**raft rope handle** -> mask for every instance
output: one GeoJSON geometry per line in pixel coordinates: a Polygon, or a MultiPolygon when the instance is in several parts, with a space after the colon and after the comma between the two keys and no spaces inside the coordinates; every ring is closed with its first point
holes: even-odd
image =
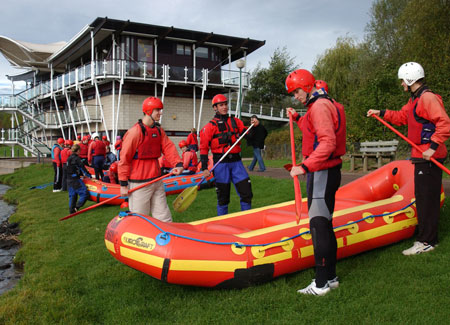
{"type": "MultiPolygon", "coordinates": [[[[137,216],[143,219],[153,225],[157,229],[163,233],[159,236],[164,236],[171,235],[176,237],[203,243],[219,245],[234,245],[238,248],[245,247],[252,247],[273,245],[275,244],[284,243],[288,241],[310,233],[310,230],[306,231],[285,239],[278,241],[262,244],[244,244],[236,242],[218,242],[206,240],[199,239],[187,236],[181,235],[167,231],[165,231],[149,219],[142,215],[135,213],[129,213],[122,211],[119,214],[120,217],[131,216],[137,216]]],[[[358,220],[339,226],[333,227],[333,229],[338,229],[344,227],[348,228],[350,225],[358,223],[371,218],[382,217],[391,215],[399,212],[405,210],[417,202],[414,200],[409,204],[402,208],[393,212],[389,212],[381,214],[375,215],[369,215],[358,220]]],[[[268,247],[264,249],[268,249],[268,247]]]]}

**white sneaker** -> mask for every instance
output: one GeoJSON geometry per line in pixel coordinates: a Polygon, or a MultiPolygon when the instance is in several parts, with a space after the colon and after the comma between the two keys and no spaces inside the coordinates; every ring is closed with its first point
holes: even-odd
{"type": "Polygon", "coordinates": [[[56,192],[60,192],[63,190],[61,189],[55,189],[53,190],[54,194],[56,192]]]}
{"type": "MultiPolygon", "coordinates": [[[[331,289],[335,289],[339,287],[339,278],[336,276],[334,279],[330,280],[327,281],[328,285],[330,288],[331,289]]],[[[311,280],[314,282],[315,282],[315,279],[311,280]]]]}
{"type": "Polygon", "coordinates": [[[427,252],[434,250],[435,247],[426,243],[425,243],[417,241],[415,242],[414,242],[413,246],[403,251],[402,254],[406,256],[411,255],[415,255],[427,252]]]}
{"type": "Polygon", "coordinates": [[[298,290],[297,292],[300,293],[308,295],[315,295],[322,296],[326,294],[331,290],[327,282],[323,288],[318,288],[316,285],[315,280],[313,280],[311,284],[306,287],[306,288],[298,290]]]}

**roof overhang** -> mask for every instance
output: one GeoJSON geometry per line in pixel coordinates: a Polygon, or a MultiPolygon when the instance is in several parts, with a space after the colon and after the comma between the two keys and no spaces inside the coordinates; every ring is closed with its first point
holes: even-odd
{"type": "Polygon", "coordinates": [[[90,51],[92,39],[91,38],[91,32],[94,37],[94,46],[113,34],[117,36],[122,34],[127,35],[139,35],[144,37],[155,38],[159,41],[166,39],[183,41],[194,44],[198,46],[212,45],[220,47],[224,49],[231,49],[231,57],[232,61],[239,59],[253,52],[265,44],[265,41],[254,40],[249,38],[242,38],[217,34],[177,28],[170,26],[162,26],[112,19],[106,17],[96,19],[89,25],[88,25],[63,47],[48,58],[48,62],[56,69],[90,51]]]}

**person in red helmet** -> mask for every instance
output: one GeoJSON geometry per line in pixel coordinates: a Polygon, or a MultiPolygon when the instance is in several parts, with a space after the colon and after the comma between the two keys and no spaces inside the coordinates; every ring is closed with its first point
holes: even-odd
{"type": "MultiPolygon", "coordinates": [[[[336,275],[336,262],[337,244],[332,223],[332,215],[334,211],[335,195],[340,185],[342,161],[341,156],[345,155],[346,137],[346,122],[344,109],[342,105],[336,105],[323,88],[317,89],[315,85],[315,77],[308,71],[301,68],[289,74],[286,80],[286,90],[290,93],[308,109],[303,119],[300,128],[303,134],[302,141],[302,150],[303,160],[300,165],[291,167],[291,177],[307,174],[307,194],[310,231],[312,235],[315,261],[315,270],[316,276],[312,283],[305,288],[298,291],[299,293],[313,295],[323,295],[329,292],[331,288],[338,288],[339,280],[336,275]]],[[[287,108],[287,112],[293,115],[294,119],[299,120],[301,116],[292,108],[287,108]]]]}
{"type": "MultiPolygon", "coordinates": [[[[149,97],[143,101],[142,109],[145,116],[135,124],[132,128],[128,130],[123,139],[122,148],[120,155],[119,168],[119,179],[121,187],[121,196],[128,196],[129,191],[143,183],[161,176],[161,170],[157,159],[163,154],[169,162],[176,167],[172,170],[174,175],[178,175],[183,171],[182,162],[175,146],[158,123],[161,117],[163,108],[163,104],[160,99],[153,97],[149,97]]],[[[167,202],[163,182],[159,181],[142,188],[133,192],[129,196],[129,207],[131,212],[148,215],[165,222],[172,222],[172,217],[167,202]]]]}
{"type": "Polygon", "coordinates": [[[438,224],[439,220],[442,180],[442,171],[437,165],[430,161],[432,157],[443,164],[447,156],[446,142],[450,136],[450,119],[445,109],[441,96],[432,92],[426,85],[424,69],[418,62],[409,62],[402,65],[398,71],[398,78],[402,80],[401,84],[405,92],[410,92],[411,96],[407,104],[402,107],[400,111],[369,109],[366,116],[377,115],[396,125],[408,125],[408,138],[414,143],[418,145],[421,151],[411,147],[411,161],[414,165],[414,174],[416,206],[417,207],[418,231],[416,240],[413,246],[403,251],[403,255],[414,255],[432,251],[438,243],[438,224]]]}
{"type": "MultiPolygon", "coordinates": [[[[200,133],[200,152],[203,174],[205,177],[209,177],[210,173],[208,169],[208,153],[210,148],[213,155],[214,165],[222,156],[237,140],[245,130],[243,122],[239,119],[228,115],[228,100],[224,95],[220,94],[213,97],[212,104],[215,114],[214,118],[204,126],[200,133]]],[[[230,199],[230,193],[231,183],[234,184],[240,199],[240,203],[242,211],[251,209],[251,202],[253,197],[250,179],[246,170],[242,163],[240,154],[241,148],[238,143],[214,170],[217,198],[217,212],[219,216],[224,215],[228,213],[228,206],[230,199]]]]}
{"type": "Polygon", "coordinates": [[[67,139],[69,140],[65,140],[63,149],[61,152],[62,175],[62,191],[67,191],[67,161],[69,157],[71,154],[71,148],[73,144],[73,140],[67,139]]]}
{"type": "Polygon", "coordinates": [[[109,172],[107,176],[104,177],[103,181],[107,183],[115,184],[119,184],[118,173],[118,161],[116,161],[112,163],[109,168],[109,172]]]}
{"type": "Polygon", "coordinates": [[[328,92],[328,86],[326,82],[322,80],[316,80],[315,83],[315,88],[318,89],[324,89],[327,94],[328,92]]]}
{"type": "Polygon", "coordinates": [[[88,136],[86,135],[84,136],[83,137],[81,143],[78,144],[80,148],[79,156],[84,165],[87,166],[88,164],[88,152],[89,146],[88,141],[88,136]]]}
{"type": "Polygon", "coordinates": [[[53,145],[51,152],[51,155],[54,172],[54,177],[53,192],[60,192],[62,189],[62,173],[61,152],[63,148],[64,143],[64,139],[62,138],[57,138],[57,143],[53,145]]]}
{"type": "Polygon", "coordinates": [[[116,141],[114,145],[115,151],[116,149],[117,160],[120,160],[120,152],[122,148],[122,138],[120,135],[116,137],[116,141]]]}
{"type": "Polygon", "coordinates": [[[91,137],[95,140],[90,143],[88,151],[88,161],[90,165],[92,165],[95,171],[95,179],[102,180],[104,176],[103,172],[103,168],[105,160],[106,152],[106,147],[103,141],[100,141],[98,133],[94,133],[91,137]]]}
{"type": "Polygon", "coordinates": [[[197,167],[198,163],[197,156],[195,151],[191,149],[189,149],[187,141],[183,140],[181,140],[178,145],[182,152],[183,167],[185,171],[184,170],[183,174],[193,174],[197,172],[197,167]]]}
{"type": "Polygon", "coordinates": [[[188,136],[186,141],[189,149],[192,150],[194,150],[196,153],[198,150],[198,142],[196,130],[197,129],[193,128],[192,127],[191,132],[188,136]]]}

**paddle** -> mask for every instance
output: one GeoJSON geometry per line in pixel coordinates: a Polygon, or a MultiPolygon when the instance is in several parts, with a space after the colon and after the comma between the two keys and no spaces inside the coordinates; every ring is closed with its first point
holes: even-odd
{"type": "MultiPolygon", "coordinates": [[[[82,210],[80,210],[58,220],[62,221],[73,217],[77,215],[93,209],[99,206],[103,205],[120,197],[121,196],[120,194],[106,200],[93,205],[86,208],[82,210]]],[[[153,180],[142,184],[128,191],[129,194],[137,190],[147,186],[171,175],[173,174],[171,173],[164,175],[153,180]]]]}
{"type": "MultiPolygon", "coordinates": [[[[295,206],[297,222],[298,223],[300,222],[302,203],[302,197],[299,178],[298,179],[298,175],[294,177],[295,204],[295,206]]],[[[296,166],[295,140],[294,137],[293,121],[293,117],[291,113],[289,113],[289,117],[290,133],[291,148],[292,166],[296,166]]]]}
{"type": "MultiPolygon", "coordinates": [[[[375,117],[375,118],[391,130],[416,149],[421,152],[423,152],[419,147],[418,145],[414,143],[409,139],[393,127],[388,123],[378,116],[373,114],[371,116],[375,117]]],[[[450,175],[450,170],[443,165],[434,158],[432,157],[429,159],[445,172],[450,175]]]]}
{"type": "MultiPolygon", "coordinates": [[[[177,198],[173,202],[173,207],[175,211],[179,212],[183,212],[190,206],[197,196],[198,188],[205,179],[204,175],[199,183],[193,187],[189,187],[179,194],[177,198]]],[[[247,129],[238,139],[225,153],[220,159],[211,169],[210,172],[212,172],[216,167],[228,154],[241,140],[254,125],[255,124],[251,124],[247,129]]]]}

